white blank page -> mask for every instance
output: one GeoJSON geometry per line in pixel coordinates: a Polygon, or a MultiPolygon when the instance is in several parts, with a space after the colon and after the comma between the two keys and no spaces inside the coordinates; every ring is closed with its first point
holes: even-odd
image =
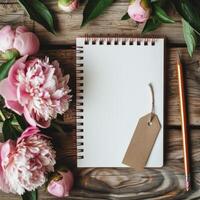
{"type": "Polygon", "coordinates": [[[83,52],[77,53],[77,57],[82,56],[83,60],[77,60],[77,64],[83,64],[82,70],[84,70],[83,77],[83,113],[77,112],[77,115],[83,114],[84,118],[76,121],[83,123],[83,133],[76,133],[83,135],[85,138],[76,142],[83,142],[83,146],[78,146],[78,149],[83,149],[83,153],[78,153],[79,156],[83,156],[83,159],[78,159],[77,162],[78,167],[125,167],[122,161],[132,137],[138,121],[140,117],[150,112],[152,103],[150,90],[148,84],[152,83],[154,89],[155,101],[155,111],[159,118],[162,127],[154,146],[148,161],[146,167],[161,167],[163,164],[163,131],[164,121],[163,123],[164,101],[164,39],[155,39],[155,45],[152,45],[150,41],[147,46],[142,39],[140,46],[136,44],[136,38],[133,45],[129,45],[129,38],[124,46],[122,43],[123,38],[119,38],[119,45],[114,45],[114,39],[111,39],[111,45],[101,44],[98,38],[96,38],[96,44],[92,44],[91,39],[87,45],[84,38],[77,38],[77,48],[82,47],[83,52]]]}

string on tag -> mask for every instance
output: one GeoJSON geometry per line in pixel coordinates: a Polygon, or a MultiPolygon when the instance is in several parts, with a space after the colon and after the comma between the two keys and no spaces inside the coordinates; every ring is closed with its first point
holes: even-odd
{"type": "Polygon", "coordinates": [[[152,103],[151,107],[150,118],[148,122],[148,125],[151,126],[152,125],[152,121],[154,116],[155,110],[155,102],[154,93],[153,86],[150,82],[148,85],[150,87],[151,95],[152,103]]]}

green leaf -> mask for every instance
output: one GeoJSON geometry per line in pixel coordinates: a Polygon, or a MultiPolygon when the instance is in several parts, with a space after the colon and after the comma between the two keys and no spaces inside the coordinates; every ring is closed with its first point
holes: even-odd
{"type": "Polygon", "coordinates": [[[148,20],[145,25],[143,29],[142,33],[145,33],[153,31],[158,28],[161,24],[161,23],[157,16],[153,16],[152,18],[148,19],[148,20]]]}
{"type": "Polygon", "coordinates": [[[63,129],[60,124],[58,124],[54,121],[52,122],[50,127],[53,129],[53,128],[60,133],[65,134],[66,133],[63,129]]]}
{"type": "Polygon", "coordinates": [[[13,124],[12,126],[13,118],[13,117],[10,118],[5,120],[3,124],[2,130],[4,139],[4,141],[7,141],[9,139],[16,140],[19,136],[20,138],[21,133],[13,124]]]}
{"type": "Polygon", "coordinates": [[[16,59],[15,56],[14,58],[10,60],[5,63],[3,63],[0,67],[0,81],[4,79],[8,76],[9,71],[11,67],[14,63],[16,59]]]}
{"type": "Polygon", "coordinates": [[[46,6],[47,5],[43,4],[40,0],[18,0],[18,2],[22,5],[29,15],[32,20],[34,20],[46,28],[50,32],[55,34],[55,30],[53,18],[49,10],[46,6]]]}
{"type": "Polygon", "coordinates": [[[113,0],[88,0],[88,1],[83,12],[83,20],[81,26],[81,27],[85,25],[90,21],[97,17],[98,16],[108,7],[115,1],[113,0]]]}
{"type": "Polygon", "coordinates": [[[192,56],[194,50],[195,50],[197,43],[197,35],[193,28],[192,28],[188,22],[183,19],[182,20],[183,28],[183,32],[186,44],[187,44],[187,47],[189,55],[192,56]]]}
{"type": "Polygon", "coordinates": [[[130,17],[128,13],[127,13],[123,15],[121,19],[122,20],[126,20],[130,19],[130,17]]]}
{"type": "Polygon", "coordinates": [[[25,130],[28,126],[27,122],[25,121],[23,117],[15,113],[14,115],[16,120],[18,124],[19,127],[20,125],[21,130],[25,130]]]}
{"type": "Polygon", "coordinates": [[[26,191],[22,196],[22,199],[25,200],[37,200],[38,198],[38,194],[36,189],[35,191],[31,191],[31,192],[26,191]]]}
{"type": "Polygon", "coordinates": [[[186,21],[191,25],[196,32],[200,33],[200,15],[198,11],[199,8],[198,7],[193,5],[191,1],[187,0],[172,0],[172,1],[175,6],[175,7],[179,13],[184,19],[186,21]]]}
{"type": "Polygon", "coordinates": [[[147,21],[143,29],[142,33],[145,33],[150,32],[155,30],[163,23],[174,23],[174,22],[166,13],[161,7],[159,1],[158,3],[157,1],[152,3],[152,17],[149,19],[147,21]]]}
{"type": "Polygon", "coordinates": [[[152,8],[153,6],[154,13],[158,18],[160,21],[160,22],[165,23],[174,23],[175,21],[170,18],[166,13],[158,4],[159,3],[152,3],[152,8]]]}

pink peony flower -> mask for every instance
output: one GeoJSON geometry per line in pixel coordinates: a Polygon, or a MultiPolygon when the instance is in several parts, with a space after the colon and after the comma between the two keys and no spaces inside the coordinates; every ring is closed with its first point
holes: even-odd
{"type": "Polygon", "coordinates": [[[58,171],[57,175],[53,177],[53,178],[48,185],[47,189],[49,193],[57,197],[65,197],[69,196],[69,193],[72,188],[74,180],[73,179],[73,174],[68,170],[69,171],[65,172],[58,171]]]}
{"type": "Polygon", "coordinates": [[[148,0],[131,0],[131,2],[128,8],[128,13],[129,15],[134,21],[142,23],[149,19],[151,13],[151,9],[149,5],[148,0]]]}
{"type": "Polygon", "coordinates": [[[1,178],[0,185],[0,189],[6,192],[10,192],[16,194],[22,195],[25,191],[25,190],[30,191],[34,190],[39,187],[43,185],[46,181],[46,176],[48,172],[54,171],[55,159],[55,152],[52,147],[52,145],[48,137],[40,133],[39,129],[35,127],[28,127],[22,134],[20,138],[16,141],[9,140],[1,145],[1,157],[0,164],[1,168],[0,172],[1,178]]]}
{"type": "Polygon", "coordinates": [[[70,90],[67,84],[69,80],[69,75],[63,76],[58,62],[54,60],[51,64],[46,56],[45,60],[41,60],[37,58],[32,60],[25,60],[28,58],[25,56],[15,62],[9,72],[8,78],[5,79],[0,82],[0,93],[4,98],[6,107],[21,115],[23,113],[28,123],[33,126],[39,126],[43,128],[46,128],[50,126],[51,119],[56,118],[58,114],[62,114],[68,109],[69,103],[71,97],[69,94],[70,90]]]}
{"type": "Polygon", "coordinates": [[[79,7],[79,1],[77,0],[58,0],[58,7],[62,10],[68,13],[69,13],[75,10],[79,7]]]}
{"type": "Polygon", "coordinates": [[[18,50],[21,56],[28,55],[32,55],[37,53],[40,45],[39,40],[35,34],[31,32],[29,32],[27,28],[23,26],[19,26],[15,29],[17,30],[12,30],[11,26],[7,25],[0,30],[0,51],[5,52],[8,50],[10,50],[14,49],[18,50]]]}

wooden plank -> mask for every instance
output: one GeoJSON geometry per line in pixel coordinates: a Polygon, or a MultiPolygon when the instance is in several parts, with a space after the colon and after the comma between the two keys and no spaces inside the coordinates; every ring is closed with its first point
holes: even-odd
{"type": "MultiPolygon", "coordinates": [[[[84,27],[80,28],[82,17],[83,6],[72,14],[67,14],[59,10],[57,6],[57,1],[51,0],[45,1],[45,2],[55,15],[55,19],[57,26],[58,33],[55,35],[49,33],[42,27],[38,24],[33,22],[29,20],[20,6],[12,1],[12,3],[8,4],[0,4],[0,26],[9,23],[16,24],[14,25],[23,24],[27,25],[31,28],[38,34],[43,44],[74,44],[76,36],[83,36],[86,34],[94,34],[98,35],[103,34],[120,34],[127,35],[125,34],[138,35],[141,31],[144,25],[136,25],[132,20],[120,21],[121,18],[126,12],[128,4],[128,1],[121,0],[117,1],[109,8],[102,15],[92,22],[84,27]]],[[[176,22],[175,24],[167,24],[163,25],[157,30],[152,33],[157,35],[166,35],[169,39],[170,43],[180,44],[184,43],[182,31],[181,19],[174,10],[170,11],[170,12],[176,22]]]]}
{"type": "Polygon", "coordinates": [[[15,27],[19,25],[23,25],[27,26],[30,30],[33,30],[33,21],[29,19],[29,18],[25,13],[25,12],[18,3],[14,3],[8,2],[10,3],[4,3],[0,2],[0,27],[7,25],[11,25],[15,27]]]}
{"type": "MultiPolygon", "coordinates": [[[[101,169],[88,169],[76,170],[75,165],[76,156],[75,155],[76,149],[74,141],[75,141],[75,83],[75,50],[71,49],[56,49],[54,50],[43,50],[40,55],[47,55],[59,59],[65,71],[71,74],[71,79],[70,86],[72,89],[73,101],[69,110],[65,115],[66,124],[64,128],[66,135],[58,133],[54,139],[56,147],[58,163],[64,163],[72,169],[76,175],[76,185],[71,194],[70,199],[150,199],[154,200],[163,199],[200,199],[199,184],[200,175],[199,166],[200,162],[199,155],[199,136],[199,130],[194,130],[190,132],[192,143],[192,160],[193,182],[194,190],[187,194],[184,189],[184,183],[183,162],[181,136],[180,130],[170,130],[166,132],[166,138],[165,152],[166,164],[164,168],[159,169],[146,170],[140,174],[131,169],[119,168],[101,169]]],[[[58,21],[59,19],[58,28],[59,32],[56,37],[48,33],[39,25],[31,21],[24,13],[24,12],[15,0],[0,0],[0,26],[7,24],[12,24],[15,26],[23,24],[27,25],[31,30],[35,30],[40,37],[43,44],[75,44],[75,36],[96,33],[94,34],[108,33],[113,34],[117,33],[124,34],[138,34],[141,30],[143,26],[136,27],[131,20],[124,22],[119,20],[126,10],[127,4],[123,0],[119,0],[100,17],[82,29],[79,28],[82,17],[81,10],[77,11],[71,16],[59,11],[56,4],[56,1],[50,0],[46,2],[55,13],[58,21]]],[[[200,82],[199,53],[199,49],[195,54],[192,60],[187,56],[186,48],[182,49],[185,66],[187,70],[186,74],[187,78],[187,92],[190,118],[190,125],[199,126],[200,118],[200,109],[199,100],[200,96],[199,86],[200,82]]],[[[168,48],[167,70],[168,74],[167,83],[167,94],[166,125],[175,126],[180,125],[176,75],[175,66],[176,48],[168,48]]],[[[180,19],[172,10],[172,14],[177,22],[176,24],[162,26],[155,34],[167,34],[170,43],[179,44],[183,44],[183,40],[180,19]]],[[[43,187],[39,192],[39,200],[55,200],[55,197],[48,195],[43,187]]],[[[0,192],[1,200],[15,200],[20,198],[15,195],[8,195],[0,192]]],[[[50,132],[49,135],[54,135],[50,132]]]]}
{"type": "MultiPolygon", "coordinates": [[[[73,142],[73,131],[69,131],[67,135],[58,135],[56,138],[57,143],[55,144],[58,148],[57,155],[59,161],[62,157],[62,163],[64,163],[71,168],[76,176],[76,183],[69,199],[128,199],[152,199],[156,200],[161,199],[165,200],[170,199],[200,199],[200,184],[199,180],[200,176],[200,171],[199,167],[200,163],[200,142],[199,144],[200,137],[199,130],[191,130],[190,135],[191,140],[192,170],[193,189],[190,193],[185,192],[184,183],[183,156],[182,151],[182,147],[181,130],[167,130],[165,137],[166,144],[165,147],[165,167],[158,169],[146,169],[142,172],[137,172],[130,168],[93,168],[81,169],[77,170],[74,166],[67,165],[70,159],[70,163],[75,163],[75,159],[72,160],[72,156],[75,158],[75,153],[71,151],[74,147],[73,142]]],[[[47,194],[44,188],[41,188],[39,194],[39,200],[47,200],[54,199],[56,198],[47,194]]],[[[16,200],[18,196],[3,194],[5,193],[0,192],[1,200],[11,199],[16,200]]]]}
{"type": "Polygon", "coordinates": [[[170,48],[169,50],[168,48],[167,69],[167,76],[166,93],[167,91],[166,111],[167,121],[166,119],[168,125],[180,125],[179,99],[178,94],[178,85],[177,81],[176,66],[175,68],[176,61],[177,51],[180,51],[182,55],[182,58],[185,71],[185,78],[187,103],[188,107],[189,123],[192,125],[199,126],[200,122],[200,104],[198,103],[200,99],[200,70],[199,59],[200,59],[199,55],[200,51],[198,49],[196,52],[193,56],[193,58],[191,58],[188,54],[186,49],[184,48],[170,48]]]}

